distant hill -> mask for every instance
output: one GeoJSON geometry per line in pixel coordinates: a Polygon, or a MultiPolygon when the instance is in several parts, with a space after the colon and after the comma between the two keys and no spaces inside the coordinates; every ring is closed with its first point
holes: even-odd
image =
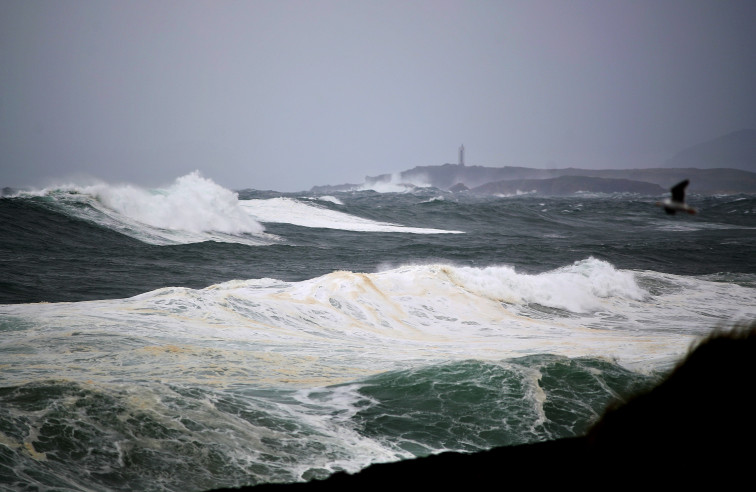
{"type": "MultiPolygon", "coordinates": [[[[369,187],[387,183],[398,185],[432,186],[443,190],[462,191],[485,194],[512,194],[532,191],[546,195],[567,195],[578,191],[601,192],[632,192],[644,194],[656,194],[664,192],[683,179],[690,179],[689,192],[707,194],[756,193],[756,130],[744,129],[691,147],[680,152],[666,162],[664,167],[641,169],[607,169],[599,170],[572,168],[558,169],[538,169],[522,167],[491,167],[450,164],[416,167],[397,174],[386,174],[365,178],[364,186],[369,187]]],[[[311,191],[321,193],[354,189],[364,185],[315,186],[311,191]]]]}
{"type": "Polygon", "coordinates": [[[666,167],[726,168],[740,169],[756,173],[756,129],[743,129],[706,142],[701,143],[681,151],[664,163],[666,167]]]}
{"type": "MultiPolygon", "coordinates": [[[[461,184],[477,193],[514,193],[513,188],[522,191],[536,190],[540,193],[553,195],[570,194],[576,191],[631,192],[654,194],[660,187],[663,192],[687,177],[691,182],[688,191],[696,193],[756,193],[756,173],[735,169],[658,168],[593,170],[573,168],[557,169],[538,169],[519,167],[488,167],[445,164],[441,166],[421,166],[399,173],[398,178],[402,183],[423,184],[447,190],[461,184]],[[555,179],[565,177],[599,178],[605,181],[585,179],[581,180],[555,179]],[[640,182],[646,185],[636,184],[630,182],[640,182]],[[649,188],[648,184],[657,186],[649,188]]],[[[366,185],[371,186],[383,182],[392,182],[397,177],[387,174],[374,177],[366,177],[366,185]]]]}

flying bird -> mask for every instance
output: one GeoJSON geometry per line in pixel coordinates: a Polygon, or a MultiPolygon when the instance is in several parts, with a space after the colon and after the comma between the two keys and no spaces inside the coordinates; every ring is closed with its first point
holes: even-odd
{"type": "Polygon", "coordinates": [[[689,185],[689,180],[687,179],[672,187],[670,190],[672,196],[660,202],[656,202],[656,205],[663,207],[666,213],[672,215],[679,211],[683,211],[693,215],[697,212],[695,208],[691,207],[685,203],[685,188],[689,185]]]}

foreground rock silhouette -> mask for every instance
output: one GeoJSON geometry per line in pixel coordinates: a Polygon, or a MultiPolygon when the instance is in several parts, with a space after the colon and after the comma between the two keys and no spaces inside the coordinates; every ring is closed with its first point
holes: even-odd
{"type": "Polygon", "coordinates": [[[284,491],[384,490],[414,488],[419,490],[457,488],[467,490],[486,488],[505,489],[516,485],[534,487],[575,485],[588,490],[635,487],[683,486],[699,488],[704,485],[715,485],[719,488],[752,488],[752,479],[756,466],[756,379],[756,322],[723,332],[718,332],[701,342],[665,380],[648,392],[635,397],[625,404],[609,408],[586,436],[518,446],[504,447],[471,454],[449,452],[400,462],[374,465],[352,475],[341,471],[325,479],[305,483],[271,484],[223,490],[284,491]]]}

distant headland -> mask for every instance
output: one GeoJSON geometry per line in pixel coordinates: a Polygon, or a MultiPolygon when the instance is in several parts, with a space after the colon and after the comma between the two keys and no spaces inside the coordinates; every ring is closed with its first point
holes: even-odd
{"type": "Polygon", "coordinates": [[[694,146],[679,152],[661,167],[633,169],[582,169],[578,168],[546,169],[507,166],[503,167],[468,166],[464,164],[464,147],[460,147],[460,163],[454,164],[419,166],[399,173],[365,177],[364,185],[347,184],[332,186],[315,186],[310,190],[315,193],[326,193],[364,188],[374,188],[381,185],[391,184],[408,188],[430,186],[444,190],[480,194],[496,194],[511,195],[525,193],[533,193],[541,195],[568,195],[578,192],[599,192],[603,193],[624,192],[655,195],[667,192],[671,186],[686,178],[691,181],[688,191],[692,193],[717,194],[756,193],[756,130],[742,130],[694,146]]]}

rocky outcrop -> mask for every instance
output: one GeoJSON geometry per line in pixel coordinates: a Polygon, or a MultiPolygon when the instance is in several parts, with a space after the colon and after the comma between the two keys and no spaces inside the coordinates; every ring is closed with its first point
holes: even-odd
{"type": "Polygon", "coordinates": [[[449,188],[449,191],[456,193],[460,192],[469,191],[468,187],[462,183],[457,183],[449,188]]]}

